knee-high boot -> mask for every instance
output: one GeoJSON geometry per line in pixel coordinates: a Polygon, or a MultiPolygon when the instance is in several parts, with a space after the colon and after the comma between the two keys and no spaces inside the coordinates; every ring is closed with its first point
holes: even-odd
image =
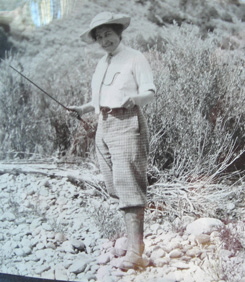
{"type": "Polygon", "coordinates": [[[144,229],[144,208],[142,207],[130,207],[132,208],[128,208],[124,209],[124,218],[126,226],[128,241],[127,252],[122,263],[121,262],[120,268],[125,271],[129,269],[136,269],[144,266],[143,265],[142,255],[144,251],[143,233],[144,229]]]}

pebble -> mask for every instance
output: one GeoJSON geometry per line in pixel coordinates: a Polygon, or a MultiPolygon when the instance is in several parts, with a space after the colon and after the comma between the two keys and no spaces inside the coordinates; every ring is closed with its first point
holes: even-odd
{"type": "Polygon", "coordinates": [[[229,209],[230,211],[235,209],[236,207],[234,203],[229,203],[229,205],[228,203],[226,207],[228,211],[229,209]]]}
{"type": "Polygon", "coordinates": [[[152,232],[156,234],[158,231],[159,230],[161,230],[161,228],[160,224],[156,223],[154,224],[152,224],[151,227],[152,232]]]}
{"type": "Polygon", "coordinates": [[[59,232],[60,233],[56,233],[55,236],[55,241],[58,242],[63,242],[67,239],[66,238],[64,234],[59,232]]]}
{"type": "Polygon", "coordinates": [[[153,251],[152,252],[150,255],[151,260],[153,261],[161,258],[165,256],[165,251],[163,249],[159,248],[153,251]]]}
{"type": "Polygon", "coordinates": [[[79,260],[81,259],[74,261],[69,268],[69,270],[71,273],[78,274],[84,271],[87,265],[88,261],[86,259],[84,260],[79,260]]]}
{"type": "Polygon", "coordinates": [[[191,249],[187,250],[186,255],[190,257],[198,257],[202,252],[200,248],[198,247],[194,247],[191,249]]]}
{"type": "Polygon", "coordinates": [[[202,245],[209,243],[210,243],[210,236],[205,234],[201,234],[196,236],[196,241],[200,244],[204,244],[202,245]]]}
{"type": "Polygon", "coordinates": [[[182,262],[175,262],[177,263],[173,263],[172,266],[177,268],[178,269],[189,269],[190,267],[190,265],[182,262]]]}
{"type": "Polygon", "coordinates": [[[126,254],[127,246],[127,239],[126,237],[122,237],[116,240],[114,248],[113,247],[112,252],[116,257],[120,257],[125,255],[126,254]]]}
{"type": "Polygon", "coordinates": [[[10,222],[15,221],[16,217],[13,213],[9,212],[6,212],[2,215],[1,220],[2,221],[9,221],[10,222]]]}
{"type": "Polygon", "coordinates": [[[98,257],[97,262],[99,264],[104,265],[108,263],[111,259],[111,257],[110,253],[106,253],[102,254],[98,257]]]}
{"type": "Polygon", "coordinates": [[[76,249],[80,251],[86,251],[86,247],[83,241],[77,240],[76,239],[72,239],[70,242],[72,246],[76,249]]]}
{"type": "Polygon", "coordinates": [[[41,265],[43,266],[40,266],[35,269],[35,273],[37,274],[41,274],[46,271],[50,269],[50,266],[46,265],[41,265]]]}
{"type": "Polygon", "coordinates": [[[63,242],[61,246],[61,250],[67,253],[75,254],[76,252],[73,246],[70,241],[66,241],[64,242],[63,242]]]}
{"type": "Polygon", "coordinates": [[[179,258],[183,256],[183,252],[179,249],[174,249],[176,250],[172,250],[169,254],[169,257],[172,258],[179,258]]]}

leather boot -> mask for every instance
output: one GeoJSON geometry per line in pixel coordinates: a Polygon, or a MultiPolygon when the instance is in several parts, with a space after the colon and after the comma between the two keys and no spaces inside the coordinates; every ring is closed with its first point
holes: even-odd
{"type": "Polygon", "coordinates": [[[126,255],[123,260],[123,261],[119,267],[121,270],[126,271],[129,269],[135,269],[142,268],[143,264],[142,255],[144,251],[143,233],[144,227],[144,208],[142,207],[134,207],[130,208],[124,209],[124,218],[126,226],[128,241],[127,251],[126,255]]]}

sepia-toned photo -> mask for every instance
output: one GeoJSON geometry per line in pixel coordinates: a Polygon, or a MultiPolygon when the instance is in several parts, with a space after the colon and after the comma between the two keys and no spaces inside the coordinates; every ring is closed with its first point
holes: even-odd
{"type": "Polygon", "coordinates": [[[245,0],[24,0],[0,0],[0,253],[0,282],[47,282],[51,281],[106,282],[245,282],[245,23],[245,0]]]}

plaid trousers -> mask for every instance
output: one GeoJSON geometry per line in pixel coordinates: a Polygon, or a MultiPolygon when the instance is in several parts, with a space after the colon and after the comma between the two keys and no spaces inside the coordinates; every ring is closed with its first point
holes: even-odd
{"type": "Polygon", "coordinates": [[[100,113],[96,135],[96,148],[100,169],[103,175],[107,190],[110,196],[119,200],[119,208],[122,209],[130,207],[145,207],[146,203],[147,177],[147,161],[149,150],[149,135],[146,120],[140,108],[136,106],[132,109],[128,110],[123,108],[111,113],[100,113]]]}

